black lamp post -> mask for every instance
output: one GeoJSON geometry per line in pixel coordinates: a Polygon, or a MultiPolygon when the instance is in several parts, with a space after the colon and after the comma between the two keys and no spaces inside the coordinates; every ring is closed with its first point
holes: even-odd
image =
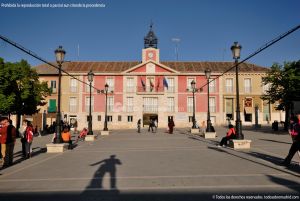
{"type": "Polygon", "coordinates": [[[55,143],[60,143],[62,142],[61,133],[61,113],[61,77],[62,75],[61,70],[62,64],[64,61],[64,57],[66,53],[62,46],[59,46],[55,51],[56,60],[58,64],[59,68],[59,72],[58,77],[59,75],[58,86],[58,106],[56,120],[56,138],[55,143]]]}
{"type": "Polygon", "coordinates": [[[196,84],[194,80],[192,80],[191,84],[193,96],[193,115],[192,119],[193,123],[192,129],[195,129],[196,127],[195,111],[195,88],[196,84]]]}
{"type": "Polygon", "coordinates": [[[106,83],[105,86],[105,95],[106,99],[105,106],[105,118],[104,127],[103,131],[108,131],[107,124],[107,97],[109,85],[106,83]]]}
{"type": "Polygon", "coordinates": [[[207,125],[206,132],[215,132],[212,126],[212,124],[210,118],[210,110],[209,95],[210,91],[209,90],[209,81],[211,73],[211,70],[210,69],[206,69],[205,72],[206,77],[207,79],[207,83],[208,93],[207,97],[209,98],[207,98],[208,104],[207,119],[207,125]]]}
{"type": "Polygon", "coordinates": [[[236,75],[236,129],[237,139],[244,139],[244,137],[242,133],[242,125],[240,117],[240,112],[239,95],[239,84],[238,75],[239,71],[238,66],[238,60],[240,57],[240,52],[242,47],[237,43],[239,42],[233,42],[235,43],[231,46],[231,50],[233,55],[233,59],[235,59],[236,75]]]}
{"type": "Polygon", "coordinates": [[[91,69],[88,74],[88,80],[90,83],[90,89],[89,104],[89,115],[88,130],[88,135],[93,135],[92,126],[92,122],[91,107],[92,89],[92,85],[94,74],[91,69]]]}

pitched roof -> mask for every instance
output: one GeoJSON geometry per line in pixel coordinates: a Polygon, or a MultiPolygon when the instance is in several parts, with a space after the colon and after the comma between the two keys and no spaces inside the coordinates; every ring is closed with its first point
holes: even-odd
{"type": "MultiPolygon", "coordinates": [[[[183,73],[187,73],[204,72],[208,67],[212,72],[216,72],[221,73],[235,66],[234,62],[173,62],[175,61],[170,62],[166,61],[168,62],[160,62],[163,64],[173,69],[183,73]]],[[[239,65],[239,71],[242,72],[264,72],[268,71],[268,68],[263,67],[248,63],[243,63],[239,65]]],[[[236,68],[232,68],[229,72],[234,72],[236,68]]]]}
{"type": "MultiPolygon", "coordinates": [[[[85,73],[91,70],[95,73],[120,73],[124,71],[134,67],[142,62],[136,61],[119,61],[117,62],[67,62],[62,64],[62,69],[70,73],[85,73]]],[[[195,73],[204,72],[205,69],[209,68],[213,72],[221,73],[225,71],[234,66],[234,62],[182,62],[166,61],[160,63],[182,73],[195,73]]],[[[244,63],[239,65],[240,72],[264,72],[268,71],[268,68],[263,67],[248,63],[244,63]]],[[[47,64],[42,64],[34,67],[37,71],[37,73],[41,75],[45,75],[58,74],[58,70],[51,66],[47,64]]],[[[231,68],[230,72],[234,72],[235,68],[231,68]]]]}

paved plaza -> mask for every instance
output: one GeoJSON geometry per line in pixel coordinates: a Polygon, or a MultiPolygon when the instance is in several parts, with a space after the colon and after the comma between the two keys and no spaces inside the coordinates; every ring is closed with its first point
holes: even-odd
{"type": "Polygon", "coordinates": [[[133,130],[112,130],[109,136],[98,136],[94,142],[88,142],[80,141],[73,150],[55,154],[46,153],[46,143],[50,143],[51,135],[36,137],[33,142],[34,154],[30,160],[21,160],[20,143],[18,138],[15,150],[15,164],[11,167],[0,170],[0,201],[15,200],[141,200],[275,200],[299,200],[300,192],[300,174],[299,157],[295,155],[293,165],[289,168],[278,165],[287,154],[291,143],[289,135],[283,131],[273,132],[269,127],[256,130],[251,128],[242,130],[246,139],[252,140],[251,150],[236,150],[215,146],[226,133],[226,127],[216,127],[218,138],[211,140],[205,139],[197,135],[193,135],[188,132],[188,128],[184,129],[176,129],[173,135],[165,133],[165,129],[159,129],[157,133],[149,133],[145,127],[140,134],[133,130]]]}

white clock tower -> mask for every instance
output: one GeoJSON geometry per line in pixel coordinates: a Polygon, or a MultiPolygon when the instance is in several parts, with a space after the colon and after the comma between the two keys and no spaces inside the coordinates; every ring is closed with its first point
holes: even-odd
{"type": "Polygon", "coordinates": [[[142,52],[142,61],[145,62],[149,61],[150,60],[154,61],[158,63],[159,61],[159,49],[157,49],[157,46],[158,40],[153,30],[152,31],[153,24],[151,23],[149,32],[148,33],[144,38],[144,48],[142,52]]]}

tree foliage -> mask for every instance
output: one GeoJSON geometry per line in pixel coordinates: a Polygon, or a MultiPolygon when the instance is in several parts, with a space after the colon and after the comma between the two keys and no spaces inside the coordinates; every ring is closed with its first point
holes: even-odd
{"type": "Polygon", "coordinates": [[[283,66],[277,63],[273,64],[270,70],[265,77],[262,78],[262,84],[270,87],[265,91],[265,93],[262,97],[263,100],[267,100],[271,103],[279,102],[277,109],[286,111],[286,122],[288,122],[289,115],[291,108],[292,110],[292,105],[293,101],[300,100],[300,59],[299,61],[289,62],[285,62],[283,66]]]}
{"type": "Polygon", "coordinates": [[[8,62],[4,64],[3,59],[0,58],[0,113],[4,114],[31,115],[38,112],[38,106],[46,105],[45,98],[46,96],[50,95],[50,88],[48,88],[47,82],[40,82],[37,72],[31,68],[27,61],[23,60],[19,62],[13,63],[8,62]]]}
{"type": "Polygon", "coordinates": [[[300,60],[296,62],[286,62],[283,66],[277,63],[273,64],[270,70],[265,77],[262,78],[262,85],[268,85],[270,89],[267,89],[262,97],[262,99],[270,101],[270,103],[274,103],[279,101],[283,109],[284,108],[289,105],[293,101],[299,99],[300,95],[300,76],[299,72],[300,64],[300,60]]]}

